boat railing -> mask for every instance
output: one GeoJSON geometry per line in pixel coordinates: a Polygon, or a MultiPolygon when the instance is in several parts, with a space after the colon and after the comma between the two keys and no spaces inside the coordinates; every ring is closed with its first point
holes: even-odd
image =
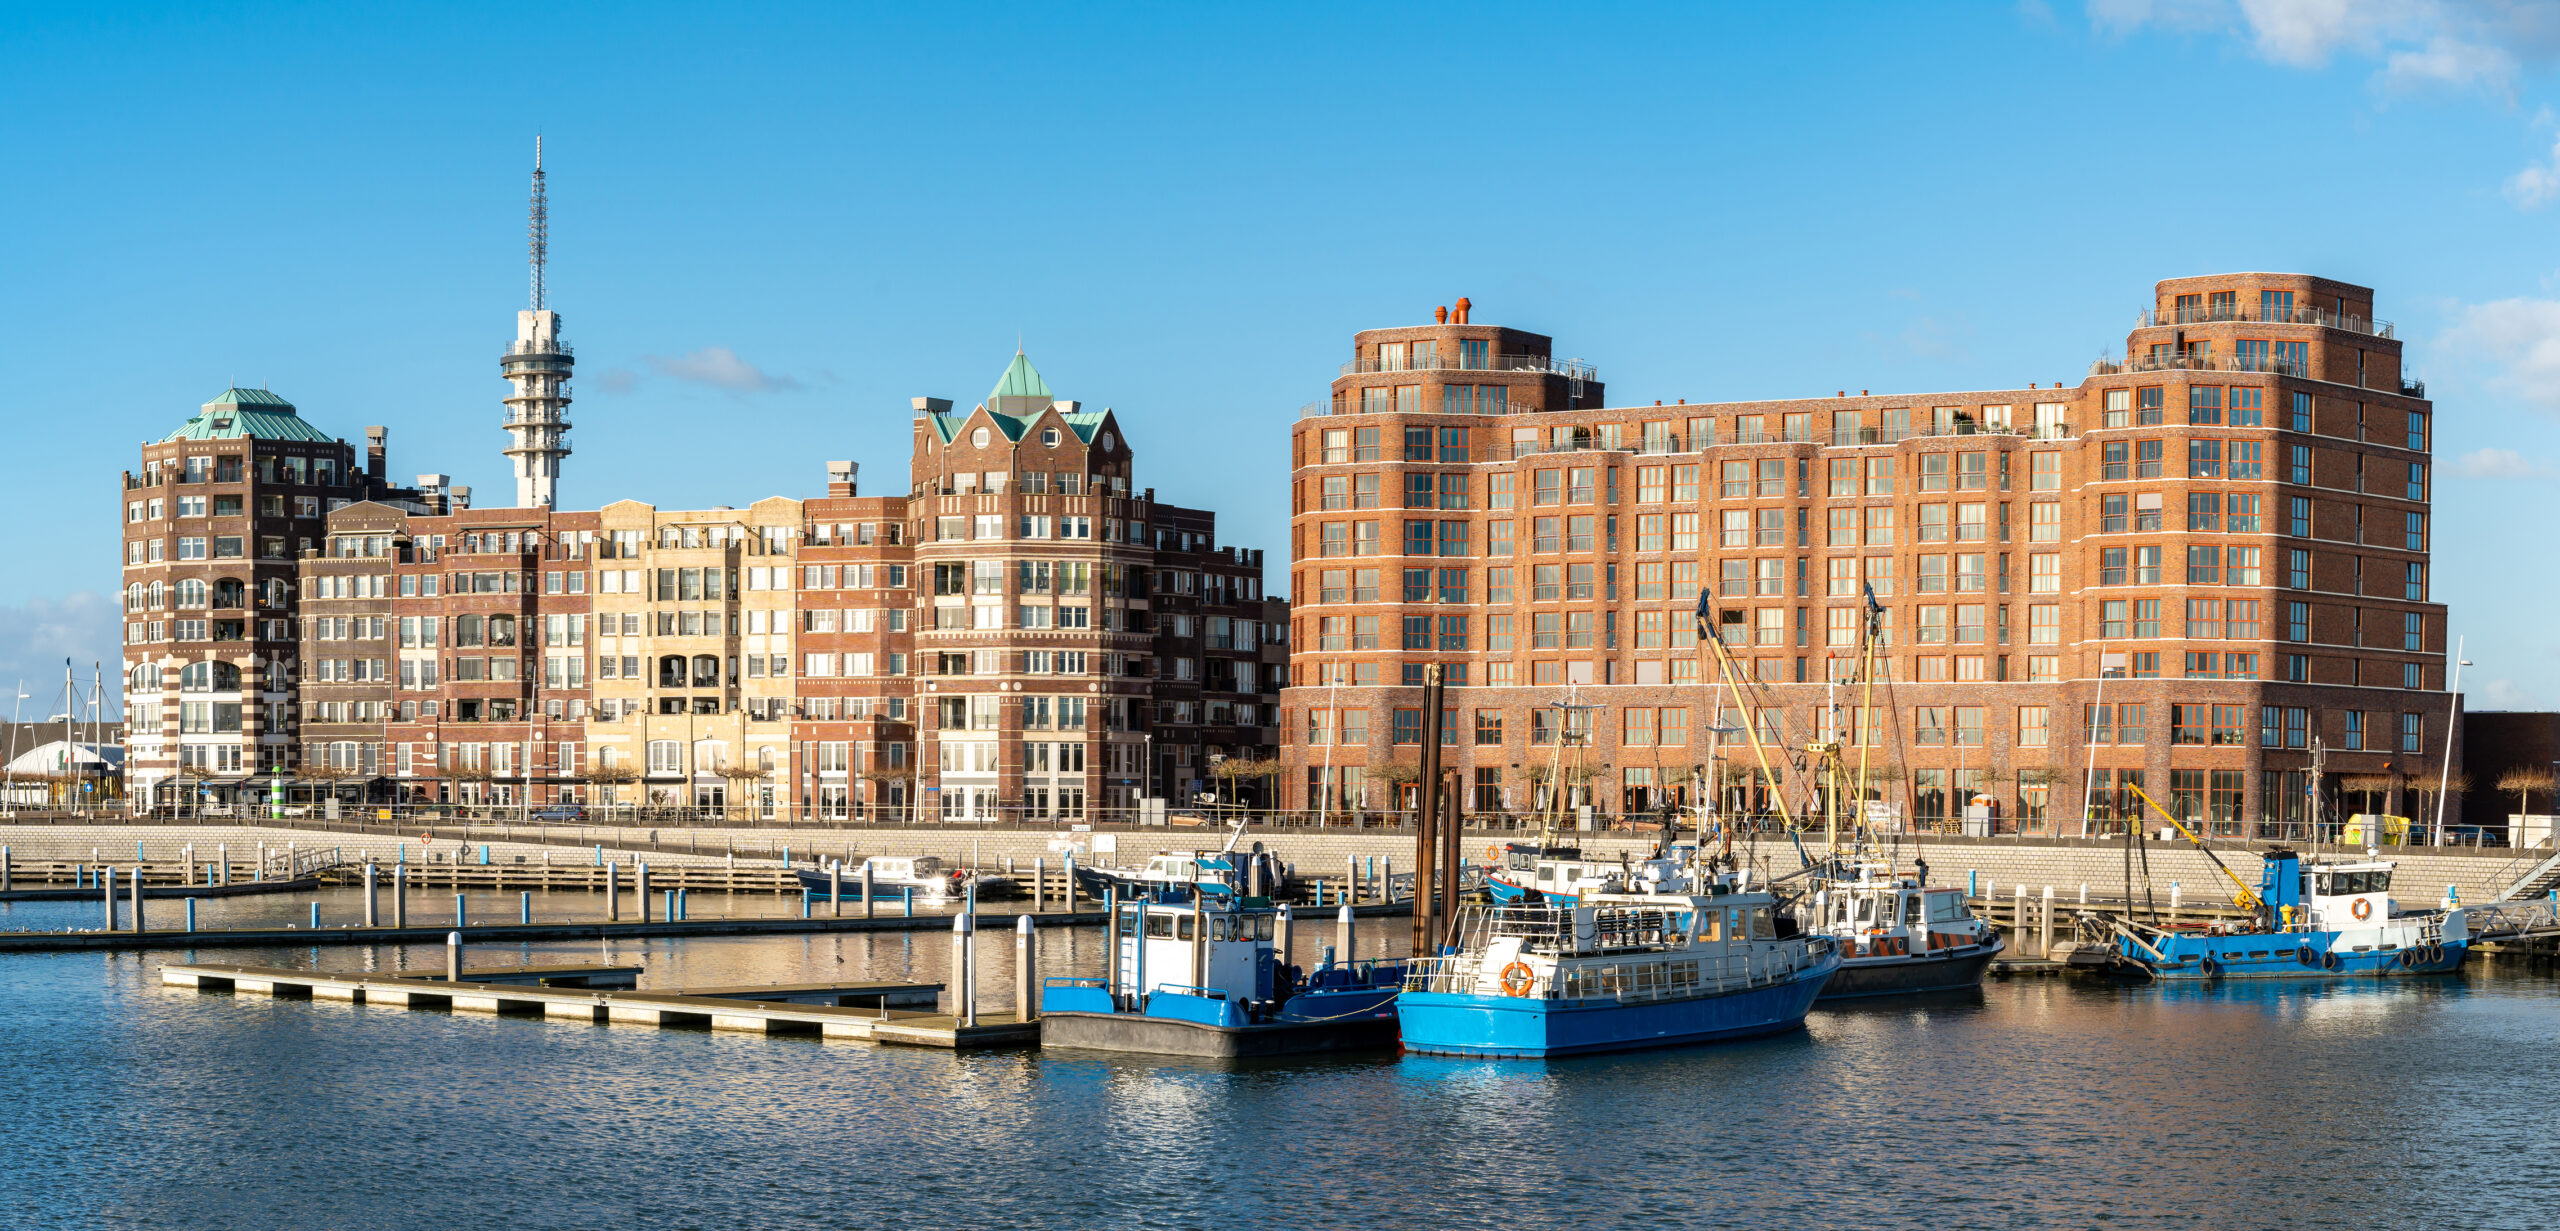
{"type": "Polygon", "coordinates": [[[1108,987],[1108,981],[1100,977],[1076,976],[1046,976],[1041,983],[1044,988],[1091,988],[1100,989],[1108,987]]]}

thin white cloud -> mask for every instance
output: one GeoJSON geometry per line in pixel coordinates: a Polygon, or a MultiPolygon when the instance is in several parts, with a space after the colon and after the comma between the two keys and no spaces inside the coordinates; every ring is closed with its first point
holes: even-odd
{"type": "Polygon", "coordinates": [[[104,672],[104,713],[111,718],[120,716],[120,691],[122,613],[115,597],[83,590],[60,598],[37,597],[20,604],[0,605],[0,715],[13,706],[20,680],[29,694],[23,711],[33,717],[49,716],[61,709],[64,662],[69,659],[84,705],[95,675],[104,672]]]}
{"type": "Polygon", "coordinates": [[[2465,307],[2433,351],[2440,361],[2447,360],[2475,374],[2491,389],[2551,412],[2560,412],[2560,300],[2513,298],[2465,307]]]}
{"type": "Polygon", "coordinates": [[[2560,198],[2560,141],[2555,141],[2554,148],[2548,156],[2529,165],[2508,180],[2503,189],[2506,196],[2520,209],[2537,209],[2560,198]]]}
{"type": "Polygon", "coordinates": [[[2527,710],[2540,708],[2534,695],[2511,679],[2499,678],[2491,680],[2471,691],[2472,695],[2466,699],[2465,710],[2527,710]]]}
{"type": "Polygon", "coordinates": [[[2487,447],[2458,457],[2449,466],[2450,473],[2459,477],[2493,479],[2548,479],[2560,476],[2560,472],[2547,463],[2532,461],[2513,449],[2487,447]]]}
{"type": "Polygon", "coordinates": [[[802,382],[790,376],[771,374],[742,359],[730,348],[711,345],[680,356],[646,356],[646,362],[657,372],[670,378],[709,386],[737,394],[791,391],[803,388],[802,382]]]}
{"type": "Polygon", "coordinates": [[[2119,37],[2149,27],[2188,33],[2226,33],[2244,40],[2254,55],[2270,63],[2301,69],[2321,69],[2342,58],[2378,61],[2373,78],[2384,89],[2400,92],[2434,89],[2471,90],[2509,99],[2523,66],[2560,60],[2560,0],[2149,0],[2089,0],[2087,11],[2093,27],[2119,37]]]}

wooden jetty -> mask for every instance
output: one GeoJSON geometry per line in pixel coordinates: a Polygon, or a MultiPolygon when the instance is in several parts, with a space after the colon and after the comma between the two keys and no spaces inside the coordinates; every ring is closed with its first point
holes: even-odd
{"type": "Polygon", "coordinates": [[[341,1000],[359,1004],[529,1016],[594,1024],[699,1028],[963,1050],[1038,1044],[1038,1023],[1008,1014],[978,1014],[976,1025],[964,1025],[951,1014],[893,1007],[939,997],[941,984],[897,983],[785,985],[767,990],[786,998],[762,999],[749,988],[679,989],[665,992],[559,986],[521,979],[499,982],[469,976],[509,973],[467,969],[459,982],[415,974],[341,973],[239,965],[172,965],[160,968],[163,985],[284,997],[341,1000]],[[821,989],[837,1003],[808,1003],[821,989]]]}

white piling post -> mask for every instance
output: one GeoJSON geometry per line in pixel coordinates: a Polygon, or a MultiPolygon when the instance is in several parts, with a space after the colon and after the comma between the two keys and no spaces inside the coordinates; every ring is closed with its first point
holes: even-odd
{"type": "Polygon", "coordinates": [[[1034,950],[1034,920],[1029,914],[1018,916],[1016,928],[1017,994],[1017,1021],[1026,1023],[1036,1020],[1038,1015],[1038,983],[1034,950]]]}
{"type": "Polygon", "coordinates": [[[218,843],[217,851],[220,868],[220,884],[227,887],[231,884],[231,871],[227,853],[227,842],[218,843]]]}
{"type": "Polygon", "coordinates": [[[115,876],[114,869],[107,865],[101,865],[99,879],[103,894],[104,930],[111,932],[116,930],[116,913],[114,891],[115,876]]]}
{"type": "Polygon", "coordinates": [[[369,859],[363,866],[364,927],[371,928],[378,926],[377,868],[369,859]]]}
{"type": "Polygon", "coordinates": [[[1381,858],[1378,888],[1378,900],[1385,903],[1391,903],[1396,900],[1393,890],[1393,856],[1389,855],[1381,858]]]}
{"type": "Polygon", "coordinates": [[[406,910],[406,866],[404,862],[395,864],[393,872],[392,907],[394,928],[403,928],[407,927],[406,910]]]}
{"type": "Polygon", "coordinates": [[[1035,914],[1045,910],[1045,857],[1034,859],[1032,878],[1032,909],[1035,914]]]}
{"type": "Polygon", "coordinates": [[[2039,956],[2051,958],[2053,940],[2055,889],[2050,885],[2043,887],[2041,903],[2039,956]]]}
{"type": "Polygon", "coordinates": [[[1354,958],[1354,913],[1352,904],[1345,902],[1337,910],[1337,960],[1346,967],[1354,958]]]}
{"type": "Polygon", "coordinates": [[[2029,918],[2027,910],[2028,888],[2021,883],[2015,886],[2013,921],[2014,938],[2011,950],[2022,956],[2026,953],[2029,936],[2029,918]]]}
{"type": "Polygon", "coordinates": [[[1293,964],[1293,907],[1281,904],[1276,910],[1276,948],[1281,969],[1285,971],[1293,964]]]}
{"type": "Polygon", "coordinates": [[[962,1024],[973,1027],[977,1024],[979,968],[976,945],[977,931],[975,924],[976,917],[974,911],[964,911],[959,917],[966,923],[963,930],[966,950],[965,978],[966,994],[965,999],[966,1017],[962,1024]]]}
{"type": "Polygon", "coordinates": [[[864,918],[869,919],[875,917],[875,907],[873,902],[874,872],[867,860],[860,870],[860,885],[864,918]]]}
{"type": "Polygon", "coordinates": [[[2086,906],[2088,901],[2088,886],[2086,882],[2082,882],[2079,886],[2079,897],[2078,901],[2081,906],[2086,906]]]}
{"type": "Polygon", "coordinates": [[[639,922],[645,924],[651,921],[651,904],[649,896],[649,866],[643,861],[635,864],[635,883],[639,922]]]}
{"type": "Polygon", "coordinates": [[[461,931],[448,932],[447,943],[447,972],[449,985],[458,984],[461,978],[463,941],[461,931]]]}
{"type": "Polygon", "coordinates": [[[949,983],[951,991],[951,1011],[955,1024],[966,1025],[966,978],[968,917],[965,913],[954,916],[952,927],[952,953],[950,965],[949,983]]]}
{"type": "Polygon", "coordinates": [[[619,909],[618,862],[607,862],[603,864],[604,870],[604,889],[606,897],[606,918],[608,922],[619,921],[619,909]]]}
{"type": "Polygon", "coordinates": [[[145,877],[143,865],[137,864],[132,873],[131,886],[131,931],[137,935],[145,931],[145,877]]]}
{"type": "Polygon", "coordinates": [[[2172,922],[2175,922],[2181,907],[2181,888],[2178,882],[2172,881],[2170,888],[2170,914],[2172,922]]]}
{"type": "Polygon", "coordinates": [[[841,898],[842,892],[842,863],[837,862],[829,864],[830,901],[832,916],[840,918],[843,914],[841,898]]]}
{"type": "Polygon", "coordinates": [[[1359,861],[1357,856],[1346,856],[1345,894],[1343,900],[1347,903],[1356,903],[1360,900],[1361,888],[1359,873],[1359,861]]]}

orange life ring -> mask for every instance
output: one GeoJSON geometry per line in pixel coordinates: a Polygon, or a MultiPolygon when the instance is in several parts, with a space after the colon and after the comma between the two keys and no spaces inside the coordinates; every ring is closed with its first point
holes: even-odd
{"type": "Polygon", "coordinates": [[[1513,961],[1504,967],[1500,975],[1500,986],[1505,995],[1513,997],[1526,997],[1534,987],[1534,971],[1523,962],[1513,961]]]}
{"type": "Polygon", "coordinates": [[[2361,921],[2369,918],[2372,912],[2370,902],[2362,898],[2357,898],[2350,909],[2354,918],[2361,921]]]}
{"type": "Polygon", "coordinates": [[[1498,861],[1500,858],[1500,851],[1498,846],[1490,843],[1486,849],[1486,857],[1489,862],[1498,861]]]}

